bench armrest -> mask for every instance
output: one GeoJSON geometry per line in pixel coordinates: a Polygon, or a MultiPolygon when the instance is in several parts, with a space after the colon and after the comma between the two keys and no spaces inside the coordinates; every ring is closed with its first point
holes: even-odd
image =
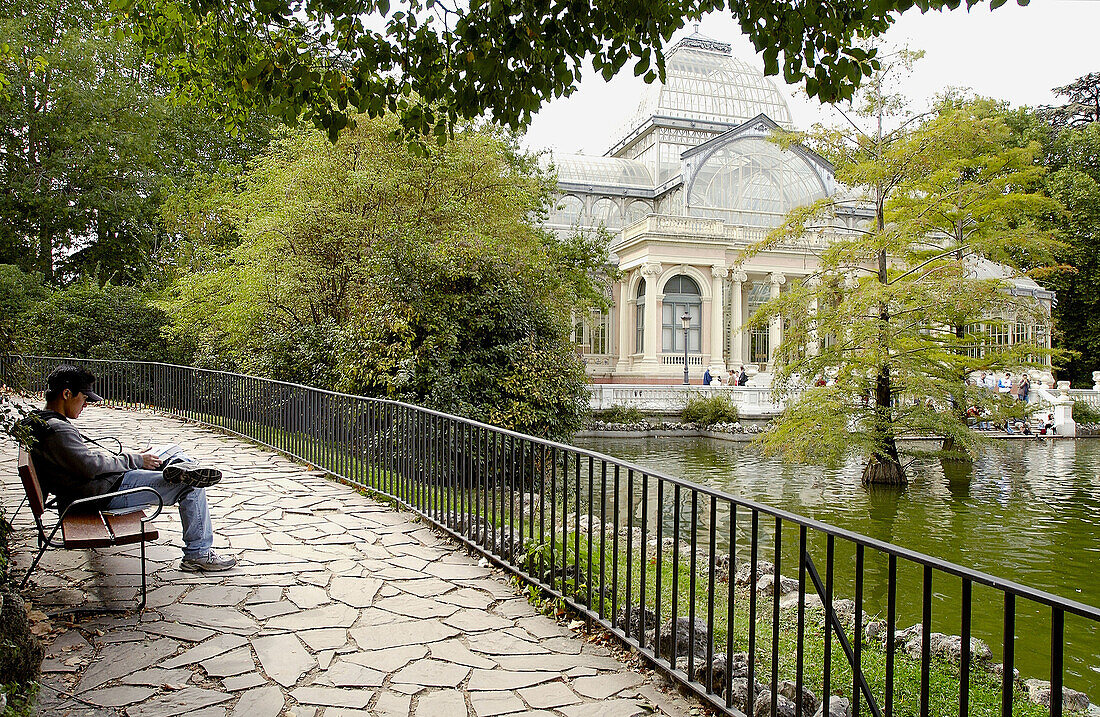
{"type": "Polygon", "coordinates": [[[44,542],[53,547],[63,547],[54,543],[54,539],[58,531],[62,526],[65,518],[73,508],[115,497],[140,493],[152,493],[156,498],[156,509],[151,515],[145,516],[140,519],[142,526],[159,516],[163,508],[163,498],[156,490],[148,486],[141,486],[75,500],[68,505],[60,514],[56,524],[44,542]]]}
{"type": "Polygon", "coordinates": [[[69,504],[59,517],[59,520],[63,520],[65,516],[72,508],[85,504],[97,502],[107,499],[121,496],[142,493],[152,493],[156,498],[156,510],[150,515],[142,519],[142,523],[150,521],[159,516],[163,508],[163,498],[156,490],[148,486],[141,486],[75,500],[69,504]]]}

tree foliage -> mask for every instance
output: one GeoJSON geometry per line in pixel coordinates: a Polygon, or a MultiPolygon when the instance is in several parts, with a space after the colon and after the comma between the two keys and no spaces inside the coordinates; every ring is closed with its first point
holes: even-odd
{"type": "Polygon", "coordinates": [[[1092,386],[1091,372],[1100,369],[1100,323],[1095,320],[1100,311],[1100,121],[1100,117],[1092,106],[1100,95],[1100,73],[1091,73],[1062,88],[1055,89],[1070,100],[1066,105],[1056,108],[1041,108],[1033,113],[1022,109],[1012,117],[1014,128],[1023,140],[1038,142],[1042,149],[1041,159],[1048,172],[1045,178],[1046,191],[1065,206],[1066,212],[1049,217],[1048,225],[1059,234],[1065,245],[1058,253],[1058,261],[1072,268],[1046,279],[1046,284],[1056,292],[1058,300],[1053,312],[1057,330],[1055,337],[1057,344],[1068,352],[1062,375],[1079,387],[1092,386]],[[1064,91],[1075,87],[1073,95],[1064,91]]]}
{"type": "Polygon", "coordinates": [[[239,163],[263,140],[271,123],[257,117],[250,132],[232,140],[221,126],[192,107],[170,105],[164,85],[131,41],[118,41],[102,25],[109,16],[106,7],[83,0],[37,0],[33,3],[0,0],[0,45],[10,51],[0,54],[0,69],[7,83],[0,95],[0,172],[5,190],[0,195],[0,260],[42,273],[49,281],[62,281],[90,275],[125,283],[139,280],[164,252],[167,236],[157,218],[166,187],[182,184],[196,171],[211,172],[224,162],[239,163]]]}
{"type": "Polygon", "coordinates": [[[605,253],[597,241],[582,236],[561,243],[537,227],[554,183],[517,149],[513,138],[494,128],[462,127],[444,148],[416,157],[394,135],[396,119],[362,120],[333,147],[320,132],[291,132],[277,142],[235,189],[226,184],[224,195],[180,204],[173,222],[192,227],[192,240],[183,247],[178,276],[166,305],[175,322],[173,342],[194,347],[200,363],[224,366],[226,361],[246,371],[370,395],[394,397],[524,430],[558,435],[578,425],[586,408],[584,368],[567,342],[570,308],[599,300],[596,272],[605,253]]]}
{"type": "Polygon", "coordinates": [[[179,347],[165,342],[163,334],[169,320],[164,311],[153,306],[150,295],[136,287],[108,283],[102,286],[89,278],[59,289],[47,285],[40,274],[25,274],[16,265],[0,265],[0,352],[107,359],[168,361],[185,362],[189,356],[179,347]]]}
{"type": "MultiPolygon", "coordinates": [[[[651,82],[664,74],[662,46],[683,23],[727,8],[764,58],[767,74],[782,73],[787,82],[805,81],[807,93],[827,101],[850,97],[858,83],[879,66],[874,53],[853,42],[854,38],[881,35],[903,11],[916,7],[922,11],[959,6],[959,0],[883,0],[869,5],[859,0],[793,4],[771,0],[656,0],[584,3],[556,1],[533,3],[510,0],[464,4],[425,0],[356,2],[301,0],[268,0],[262,3],[203,0],[112,0],[127,32],[148,48],[159,69],[187,95],[213,105],[229,123],[241,126],[250,112],[262,108],[292,123],[304,114],[334,139],[356,112],[375,118],[386,112],[399,114],[401,127],[414,139],[433,132],[442,139],[464,120],[487,115],[513,129],[524,126],[544,101],[572,93],[586,60],[607,79],[633,60],[633,72],[651,82]]],[[[1001,6],[1006,0],[991,0],[991,7],[1001,6]]]]}
{"type": "Polygon", "coordinates": [[[988,101],[944,99],[932,114],[912,117],[880,77],[874,78],[843,128],[818,128],[797,137],[834,163],[837,181],[853,189],[794,212],[755,252],[765,251],[784,241],[798,241],[808,229],[834,224],[839,214],[864,211],[869,218],[821,252],[819,272],[763,306],[752,319],[761,324],[780,316],[787,326],[777,356],[777,389],[785,392],[826,376],[830,385],[804,388],[774,429],[763,437],[765,446],[803,459],[836,460],[853,448],[868,457],[865,482],[905,482],[896,442],[899,436],[944,436],[954,448],[973,450],[976,438],[966,425],[966,408],[973,406],[998,416],[1012,409],[994,394],[965,383],[971,372],[1029,365],[1043,353],[1031,345],[995,346],[988,327],[1011,331],[1017,323],[1046,322],[1036,301],[1010,293],[1007,279],[1021,275],[1008,266],[1024,256],[1032,267],[1043,265],[1058,244],[1037,222],[1060,207],[1037,191],[1043,173],[1037,162],[1038,144],[1019,144],[1004,120],[1002,107],[988,101]]]}
{"type": "Polygon", "coordinates": [[[1055,127],[1073,127],[1078,128],[1100,120],[1100,73],[1089,73],[1064,86],[1053,88],[1053,93],[1067,99],[1065,104],[1058,106],[1048,106],[1039,108],[1038,113],[1055,127]]]}

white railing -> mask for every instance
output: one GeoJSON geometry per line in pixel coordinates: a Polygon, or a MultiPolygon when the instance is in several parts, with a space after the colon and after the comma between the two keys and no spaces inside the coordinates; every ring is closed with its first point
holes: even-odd
{"type": "MultiPolygon", "coordinates": [[[[765,239],[771,229],[766,227],[730,224],[718,219],[670,215],[650,214],[645,218],[624,227],[622,237],[624,242],[646,234],[688,234],[693,236],[718,238],[736,244],[745,245],[757,243],[765,239]]],[[[841,234],[833,231],[816,230],[806,233],[795,243],[819,248],[828,246],[841,234]]]]}
{"type": "Polygon", "coordinates": [[[692,396],[726,395],[745,415],[757,415],[776,414],[783,410],[783,402],[774,400],[771,389],[767,387],[742,387],[685,385],[640,385],[590,384],[591,408],[595,411],[606,410],[618,405],[654,413],[678,413],[692,396]]]}
{"type": "Polygon", "coordinates": [[[1100,409],[1100,391],[1092,389],[1072,389],[1067,392],[1071,398],[1075,400],[1079,400],[1084,402],[1095,408],[1100,409]]]}
{"type": "MultiPolygon", "coordinates": [[[[684,354],[662,354],[661,359],[662,365],[668,366],[670,365],[683,366],[684,360],[684,354]]],[[[702,366],[704,363],[702,354],[688,354],[688,366],[702,366]]]]}

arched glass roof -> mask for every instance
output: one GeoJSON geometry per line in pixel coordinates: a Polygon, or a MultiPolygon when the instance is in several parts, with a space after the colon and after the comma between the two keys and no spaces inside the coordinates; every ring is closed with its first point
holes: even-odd
{"type": "Polygon", "coordinates": [[[620,187],[653,189],[654,185],[651,173],[645,165],[637,161],[627,159],[571,154],[554,154],[549,160],[556,168],[559,182],[615,186],[620,187]]]}
{"type": "Polygon", "coordinates": [[[751,65],[731,56],[728,45],[713,41],[696,34],[680,41],[666,56],[666,82],[650,85],[638,108],[635,124],[655,115],[739,124],[763,113],[782,126],[791,126],[791,115],[787,102],[774,83],[751,65]]]}
{"type": "Polygon", "coordinates": [[[710,154],[697,171],[688,188],[689,213],[694,216],[720,219],[728,223],[756,226],[777,226],[791,209],[809,204],[827,194],[821,179],[804,158],[791,151],[785,151],[766,139],[754,137],[741,137],[723,145],[710,154]]]}

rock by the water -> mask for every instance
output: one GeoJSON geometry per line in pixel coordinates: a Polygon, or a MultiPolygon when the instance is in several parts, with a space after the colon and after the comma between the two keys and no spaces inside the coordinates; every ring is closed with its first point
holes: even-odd
{"type": "MultiPolygon", "coordinates": [[[[1052,693],[1050,681],[1035,679],[1027,679],[1024,684],[1029,700],[1033,703],[1045,707],[1050,707],[1052,693]]],[[[1063,707],[1070,711],[1083,711],[1089,708],[1090,702],[1086,694],[1070,689],[1063,686],[1063,707]]]]}
{"type": "Polygon", "coordinates": [[[694,676],[695,680],[707,686],[713,692],[720,696],[724,695],[725,685],[728,671],[734,680],[747,677],[748,671],[748,653],[734,653],[732,663],[727,665],[726,655],[723,651],[721,654],[715,654],[711,663],[711,678],[708,685],[708,669],[705,660],[696,664],[694,676]]]}
{"type": "MultiPolygon", "coordinates": [[[[763,597],[770,597],[773,595],[775,575],[765,575],[759,578],[756,587],[757,592],[763,597]]],[[[784,596],[798,591],[798,581],[781,575],[779,578],[780,582],[780,595],[784,596]]]]}
{"type": "Polygon", "coordinates": [[[660,654],[668,659],[671,655],[673,647],[673,637],[675,633],[675,649],[677,657],[685,656],[691,651],[696,658],[705,658],[707,647],[707,622],[697,617],[694,622],[694,644],[692,644],[692,621],[687,617],[678,617],[674,627],[671,619],[662,626],[660,632],[660,654]]]}
{"type": "MultiPolygon", "coordinates": [[[[810,690],[803,686],[801,695],[802,709],[804,715],[812,714],[818,707],[816,696],[810,690]]],[[[780,682],[779,687],[779,694],[797,705],[799,699],[797,696],[797,687],[795,681],[785,680],[780,682]]]]}
{"type": "Polygon", "coordinates": [[[865,642],[870,643],[879,643],[884,645],[887,639],[887,622],[879,620],[874,620],[867,623],[865,629],[865,642]]]}
{"type": "MultiPolygon", "coordinates": [[[[735,581],[736,586],[748,586],[752,581],[751,562],[745,562],[736,570],[735,581]]],[[[774,574],[774,565],[767,561],[758,561],[756,577],[758,582],[762,576],[774,574]]]]}
{"type": "Polygon", "coordinates": [[[651,645],[654,632],[657,625],[657,618],[655,612],[646,608],[640,608],[634,604],[620,609],[616,616],[615,624],[626,631],[628,636],[638,639],[639,627],[644,631],[647,643],[651,645]]]}
{"type": "Polygon", "coordinates": [[[776,707],[775,711],[772,710],[771,690],[765,690],[758,695],[754,704],[753,717],[796,717],[797,713],[797,708],[794,702],[780,694],[777,698],[776,707]]]}
{"type": "MultiPolygon", "coordinates": [[[[990,672],[1000,680],[1003,680],[1004,668],[1003,663],[996,663],[990,666],[990,672]]],[[[1014,668],[1013,671],[1013,682],[1020,685],[1020,673],[1018,669],[1014,668]]]]}
{"type": "MultiPolygon", "coordinates": [[[[958,665],[961,661],[962,649],[961,636],[938,633],[931,633],[929,637],[931,655],[958,665]]],[[[904,653],[915,659],[921,659],[923,630],[922,625],[917,624],[895,633],[895,646],[900,646],[904,653]]],[[[971,637],[970,642],[971,658],[973,662],[988,662],[992,657],[992,652],[985,642],[977,638],[971,637]]],[[[883,628],[882,643],[886,644],[885,628],[883,628]]]]}
{"type": "Polygon", "coordinates": [[[824,701],[816,712],[813,717],[851,717],[852,712],[851,708],[851,704],[848,698],[834,695],[831,695],[829,702],[829,710],[827,716],[824,711],[825,707],[824,701]]]}

